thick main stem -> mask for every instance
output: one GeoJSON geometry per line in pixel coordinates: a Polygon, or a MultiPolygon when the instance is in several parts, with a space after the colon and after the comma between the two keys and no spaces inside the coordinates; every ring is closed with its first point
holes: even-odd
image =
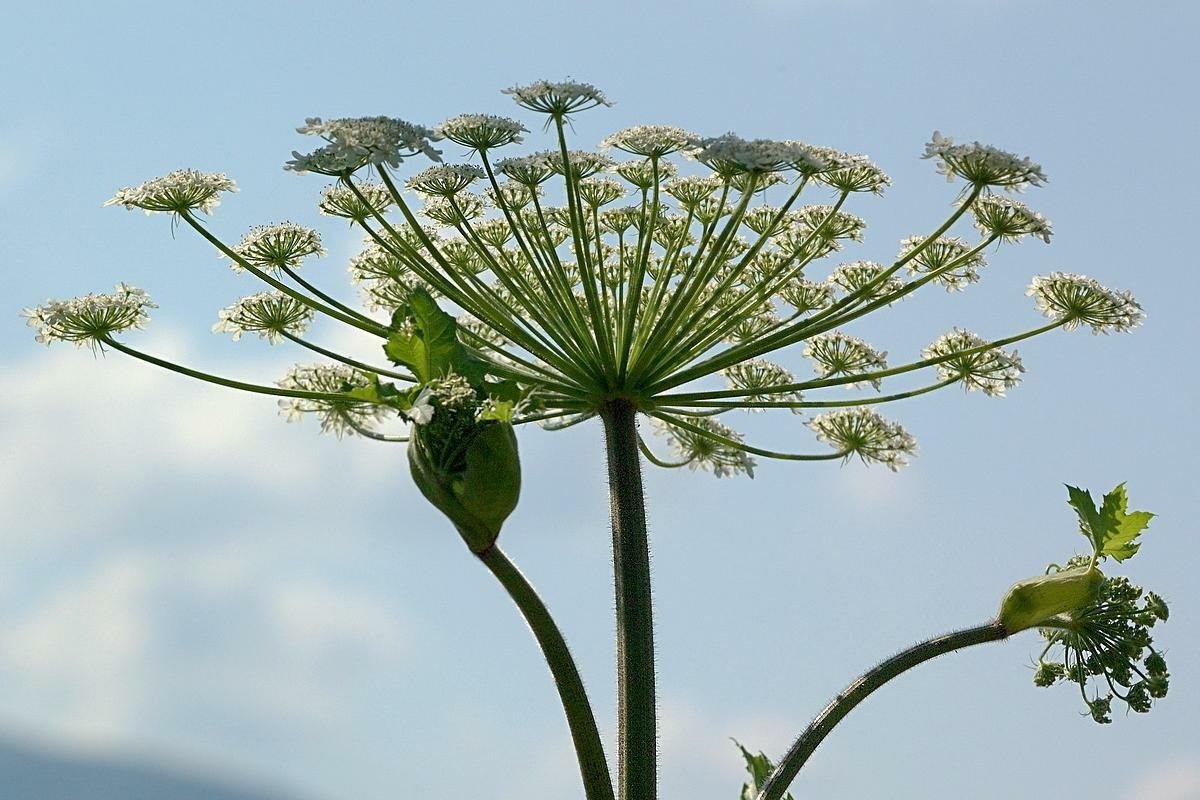
{"type": "Polygon", "coordinates": [[[634,405],[624,398],[607,401],[600,412],[605,427],[612,522],[617,632],[618,722],[618,795],[621,800],[653,800],[656,796],[656,707],[651,585],[647,528],[634,405]]]}
{"type": "Polygon", "coordinates": [[[500,581],[523,615],[539,644],[555,681],[565,713],[579,764],[586,800],[613,800],[614,794],[605,754],[593,713],[582,680],[563,636],[540,597],[518,569],[499,548],[494,545],[477,556],[500,581]]]}
{"type": "Polygon", "coordinates": [[[827,735],[850,711],[877,689],[904,672],[934,657],[966,647],[1005,639],[1009,634],[1001,623],[993,621],[986,624],[942,635],[917,644],[884,661],[861,676],[841,693],[815,718],[798,738],[763,785],[757,800],[779,800],[804,764],[827,735]]]}

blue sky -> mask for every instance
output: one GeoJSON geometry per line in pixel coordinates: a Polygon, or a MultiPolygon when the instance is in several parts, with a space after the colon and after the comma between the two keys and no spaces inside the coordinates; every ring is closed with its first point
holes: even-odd
{"type": "MultiPolygon", "coordinates": [[[[0,62],[0,237],[9,306],[0,330],[0,727],[41,742],[145,756],[273,782],[314,800],[373,800],[428,792],[532,800],[581,796],[552,685],[514,608],[412,487],[399,449],[319,436],[313,424],[284,425],[271,401],[220,391],[110,355],[34,345],[19,307],[130,282],[148,289],[161,307],[138,346],[229,375],[271,381],[304,355],[210,335],[215,310],[258,288],[225,268],[206,245],[164,219],[99,207],[118,188],[184,166],[228,172],[242,188],[217,210],[212,225],[230,239],[254,224],[290,219],[319,227],[331,253],[312,273],[349,299],[343,268],[358,238],[314,211],[322,179],[281,171],[305,116],[391,115],[431,124],[459,112],[519,113],[499,89],[543,77],[593,81],[618,103],[576,119],[580,147],[633,123],[669,123],[704,132],[800,139],[870,154],[895,180],[886,197],[855,199],[869,232],[851,258],[890,258],[899,239],[940,223],[955,192],[919,155],[932,130],[1025,153],[1044,165],[1051,182],[1024,198],[1055,222],[1054,244],[1026,243],[993,252],[982,283],[959,297],[931,291],[851,331],[896,354],[912,353],[955,324],[997,336],[1031,327],[1039,318],[1023,292],[1031,275],[1066,269],[1133,291],[1148,311],[1146,326],[1128,336],[1058,333],[1023,345],[1027,381],[1000,401],[952,390],[886,409],[918,438],[921,455],[900,475],[852,464],[764,464],[753,481],[656,470],[648,478],[657,607],[663,796],[734,797],[742,779],[731,736],[775,754],[855,674],[915,639],[989,618],[1007,586],[1079,548],[1062,483],[1104,490],[1128,480],[1132,504],[1159,514],[1129,575],[1166,595],[1176,614],[1161,633],[1173,674],[1172,694],[1149,714],[1101,728],[1082,718],[1071,690],[1035,691],[1028,666],[1039,645],[1033,634],[931,663],[876,695],[829,738],[795,786],[797,797],[991,798],[1031,794],[1121,800],[1200,799],[1200,650],[1194,462],[1197,437],[1195,214],[1197,116],[1191,34],[1200,20],[1191,3],[756,0],[740,3],[577,4],[209,3],[24,4],[10,11],[0,62]]],[[[522,432],[525,494],[503,537],[508,551],[543,592],[573,646],[610,743],[613,737],[612,604],[600,431],[592,424],[560,433],[522,432]]],[[[811,439],[795,418],[762,416],[742,426],[755,441],[803,448],[811,439]]],[[[371,345],[328,331],[328,343],[370,355],[371,345]]]]}

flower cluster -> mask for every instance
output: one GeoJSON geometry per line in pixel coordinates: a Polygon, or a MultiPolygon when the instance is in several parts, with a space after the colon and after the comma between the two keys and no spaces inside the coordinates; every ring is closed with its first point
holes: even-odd
{"type": "Polygon", "coordinates": [[[147,214],[164,213],[180,214],[194,210],[199,210],[207,214],[219,205],[221,192],[238,192],[236,184],[223,173],[204,173],[190,169],[180,169],[161,177],[148,180],[137,186],[120,188],[103,206],[122,205],[128,210],[143,209],[147,214]]]}
{"type": "Polygon", "coordinates": [[[1054,272],[1047,276],[1035,276],[1027,291],[1027,295],[1034,297],[1038,308],[1046,317],[1063,320],[1064,327],[1072,329],[1085,324],[1091,327],[1094,334],[1129,331],[1139,326],[1145,316],[1142,308],[1128,291],[1115,291],[1106,288],[1090,277],[1075,274],[1054,272]]]}
{"type": "Polygon", "coordinates": [[[942,136],[936,130],[927,146],[923,157],[936,159],[938,171],[946,176],[949,182],[958,176],[979,187],[998,187],[1018,191],[1029,185],[1038,186],[1045,184],[1046,177],[1041,167],[1029,159],[977,142],[955,145],[951,138],[942,136]]]}
{"type": "Polygon", "coordinates": [[[970,207],[975,220],[976,228],[985,235],[1014,243],[1028,235],[1048,243],[1053,233],[1051,223],[1040,214],[1031,210],[1024,204],[1012,198],[994,194],[979,196],[970,207]]]}
{"type": "Polygon", "coordinates": [[[887,421],[868,408],[854,407],[834,411],[819,415],[808,423],[819,439],[828,443],[834,450],[848,458],[855,454],[865,463],[875,462],[883,464],[893,471],[907,465],[906,457],[915,453],[916,441],[899,424],[887,421]]]}
{"type": "Polygon", "coordinates": [[[549,114],[560,118],[568,114],[602,105],[611,106],[612,104],[599,89],[590,84],[572,81],[555,82],[540,80],[527,85],[511,87],[502,92],[512,96],[515,102],[522,107],[537,112],[549,114]]]}
{"type": "Polygon", "coordinates": [[[277,384],[281,389],[326,395],[323,397],[286,397],[279,400],[280,413],[290,422],[301,419],[305,414],[315,414],[320,421],[321,430],[341,438],[345,434],[364,434],[390,415],[386,407],[351,397],[345,393],[371,385],[371,377],[360,370],[341,364],[294,365],[277,384]]]}
{"type": "Polygon", "coordinates": [[[437,136],[473,149],[482,151],[509,144],[519,143],[523,141],[522,133],[528,132],[527,128],[519,122],[509,118],[487,114],[461,114],[446,120],[435,129],[437,136]]]}
{"type": "Polygon", "coordinates": [[[119,282],[112,293],[95,293],[66,300],[50,300],[45,304],[23,311],[28,325],[36,330],[35,341],[49,345],[53,341],[73,342],[77,347],[87,343],[96,346],[113,334],[132,329],[142,328],[149,321],[148,310],[157,307],[143,290],[119,282]]]}
{"type": "Polygon", "coordinates": [[[276,272],[282,269],[294,269],[299,267],[304,258],[314,255],[321,256],[325,254],[319,234],[315,230],[290,222],[284,222],[278,224],[254,227],[231,249],[235,257],[231,261],[231,267],[236,272],[242,272],[246,264],[268,272],[276,272]]]}
{"type": "Polygon", "coordinates": [[[739,474],[744,474],[752,478],[756,462],[748,453],[736,446],[742,442],[742,435],[709,417],[697,417],[688,419],[687,424],[676,424],[657,417],[653,422],[656,432],[666,437],[669,446],[678,458],[692,470],[699,469],[709,471],[717,478],[739,474]]]}
{"type": "Polygon", "coordinates": [[[293,158],[284,168],[300,173],[309,172],[334,176],[346,175],[366,165],[398,167],[404,159],[420,153],[436,161],[440,160],[440,151],[433,148],[431,142],[439,138],[438,134],[425,127],[390,117],[378,116],[359,118],[342,118],[324,121],[320,118],[309,118],[296,132],[322,137],[328,144],[308,154],[293,151],[293,158]]]}
{"type": "Polygon", "coordinates": [[[989,347],[985,339],[969,331],[956,328],[926,347],[922,354],[925,359],[942,359],[937,367],[939,378],[944,381],[961,381],[967,391],[981,390],[985,395],[999,397],[1004,396],[1006,390],[1018,385],[1024,368],[1016,351],[1006,352],[996,347],[989,347]]]}
{"type": "Polygon", "coordinates": [[[218,321],[212,327],[213,333],[230,333],[233,340],[237,341],[243,333],[254,332],[272,344],[277,344],[287,337],[301,335],[313,320],[314,311],[292,296],[276,290],[271,290],[246,297],[218,312],[218,321]]]}
{"type": "Polygon", "coordinates": [[[979,269],[986,265],[985,257],[961,237],[941,236],[929,242],[928,237],[917,235],[902,240],[898,260],[906,261],[910,273],[930,275],[948,291],[959,291],[980,280],[979,269]]]}

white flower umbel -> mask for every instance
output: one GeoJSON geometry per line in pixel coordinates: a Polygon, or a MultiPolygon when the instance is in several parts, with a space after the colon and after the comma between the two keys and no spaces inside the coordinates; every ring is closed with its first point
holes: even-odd
{"type": "Polygon", "coordinates": [[[690,417],[687,422],[703,430],[704,434],[656,418],[652,421],[655,430],[666,437],[670,448],[693,470],[699,469],[709,471],[717,478],[741,474],[752,477],[756,462],[748,453],[722,442],[714,436],[741,443],[742,439],[740,434],[709,417],[690,417]]]}
{"type": "Polygon", "coordinates": [[[207,214],[219,205],[221,192],[238,192],[236,184],[223,173],[204,173],[190,169],[174,170],[165,176],[149,180],[137,186],[121,188],[103,206],[120,205],[129,210],[137,208],[144,210],[147,214],[164,213],[177,214],[198,209],[207,214]]]}
{"type": "Polygon", "coordinates": [[[267,291],[246,297],[218,312],[218,321],[212,328],[213,333],[229,333],[234,341],[238,341],[243,333],[254,332],[272,344],[277,344],[285,338],[285,334],[297,336],[303,333],[312,321],[314,314],[313,310],[293,297],[278,291],[267,291]]]}
{"type": "Polygon", "coordinates": [[[1066,329],[1073,329],[1083,325],[1091,326],[1094,334],[1129,331],[1139,326],[1145,316],[1143,309],[1128,291],[1109,290],[1090,277],[1070,273],[1054,272],[1047,276],[1035,276],[1025,293],[1035,298],[1039,310],[1048,318],[1062,320],[1066,329]]]}
{"type": "Polygon", "coordinates": [[[978,187],[996,187],[1019,191],[1028,185],[1039,186],[1045,184],[1046,176],[1040,165],[1033,163],[1030,159],[977,142],[955,145],[951,138],[942,136],[936,130],[926,148],[923,157],[936,159],[937,169],[952,182],[957,175],[978,187]]]}
{"type": "Polygon", "coordinates": [[[971,208],[976,228],[986,235],[996,236],[1004,241],[1015,242],[1026,236],[1033,236],[1048,244],[1053,233],[1051,223],[1039,213],[1030,210],[1026,205],[1009,197],[985,194],[977,198],[971,208]]]}
{"type": "Polygon", "coordinates": [[[837,451],[847,456],[856,455],[865,463],[875,462],[883,464],[893,471],[907,465],[906,457],[915,454],[916,442],[899,424],[887,421],[872,410],[864,407],[857,407],[837,410],[819,415],[808,423],[819,439],[826,442],[837,451]]]}
{"type": "Polygon", "coordinates": [[[409,179],[406,186],[411,189],[422,194],[449,197],[456,195],[477,180],[486,177],[484,170],[476,166],[467,164],[440,164],[426,169],[409,179]]]}
{"type": "MultiPolygon", "coordinates": [[[[886,351],[878,351],[861,339],[838,331],[832,331],[815,336],[806,343],[803,354],[815,361],[814,369],[823,378],[838,376],[848,376],[886,369],[886,351]]],[[[877,389],[881,386],[879,380],[871,380],[872,385],[877,389]]],[[[857,387],[859,383],[853,383],[851,387],[857,387]]]]}
{"type": "Polygon", "coordinates": [[[656,163],[648,159],[643,161],[623,162],[615,165],[612,170],[639,189],[648,190],[654,186],[656,180],[663,180],[673,177],[676,173],[677,169],[674,164],[665,161],[656,163]]]}
{"type": "Polygon", "coordinates": [[[394,204],[394,200],[385,185],[364,181],[356,184],[357,193],[347,185],[339,183],[328,186],[322,192],[319,210],[322,214],[349,219],[360,224],[366,220],[373,219],[394,204]]]}
{"type": "MultiPolygon", "coordinates": [[[[279,401],[280,412],[289,422],[298,420],[306,414],[313,414],[318,417],[322,432],[332,433],[340,439],[345,433],[358,434],[368,431],[389,415],[386,407],[345,397],[324,399],[312,398],[284,398],[279,401]]],[[[332,396],[370,385],[370,379],[366,373],[345,365],[336,364],[294,365],[277,384],[281,389],[323,393],[332,396]]]]}
{"type": "Polygon", "coordinates": [[[595,209],[614,202],[626,196],[626,189],[619,181],[606,177],[591,177],[580,181],[578,187],[580,199],[590,208],[595,209]]]}
{"type": "Polygon", "coordinates": [[[827,308],[833,301],[833,289],[827,282],[818,283],[799,278],[793,278],[783,285],[776,294],[781,300],[794,308],[798,314],[805,314],[827,308]]]}
{"type": "Polygon", "coordinates": [[[530,110],[558,117],[603,105],[608,106],[613,105],[599,89],[590,84],[566,80],[557,82],[540,80],[524,86],[516,86],[503,90],[503,93],[510,95],[517,104],[530,110]]]}
{"type": "Polygon", "coordinates": [[[660,125],[638,125],[623,130],[606,137],[600,144],[602,149],[617,149],[631,154],[652,158],[656,158],[695,147],[698,136],[679,127],[660,125]]]}
{"type": "MultiPolygon", "coordinates": [[[[231,249],[239,258],[264,271],[275,272],[283,268],[294,269],[299,267],[304,258],[312,255],[321,256],[325,254],[319,234],[315,230],[290,222],[254,227],[231,249]]],[[[235,272],[242,272],[245,266],[237,260],[230,260],[231,266],[235,272]]]]}
{"type": "Polygon", "coordinates": [[[67,300],[50,300],[45,304],[22,311],[29,326],[36,329],[35,340],[48,345],[54,341],[73,342],[77,347],[89,343],[94,347],[106,337],[131,329],[140,329],[149,321],[148,310],[156,307],[144,290],[118,283],[112,293],[94,293],[67,300]]]}
{"type": "Polygon", "coordinates": [[[986,263],[984,256],[979,253],[970,254],[971,247],[962,237],[940,236],[927,244],[928,237],[917,235],[902,240],[898,260],[902,260],[920,248],[914,257],[907,262],[908,270],[914,274],[923,274],[937,273],[935,281],[945,287],[946,291],[960,291],[970,284],[980,281],[979,271],[986,263]]]}
{"type": "Polygon", "coordinates": [[[505,117],[487,114],[461,114],[446,120],[434,129],[438,135],[448,140],[476,150],[485,151],[489,149],[523,141],[522,133],[528,132],[527,128],[518,121],[505,117]]]}
{"type": "Polygon", "coordinates": [[[878,280],[888,269],[879,263],[864,260],[839,265],[827,280],[830,285],[838,287],[848,294],[854,294],[862,291],[862,299],[871,301],[883,298],[901,290],[905,283],[899,278],[891,276],[878,280]]]}
{"type": "MultiPolygon", "coordinates": [[[[779,365],[763,359],[753,359],[735,365],[723,370],[731,388],[746,390],[753,392],[742,397],[743,402],[764,402],[797,403],[802,400],[801,392],[795,391],[781,391],[773,387],[791,384],[796,381],[790,371],[779,365]]],[[[760,411],[764,409],[747,406],[748,411],[760,411]]],[[[793,413],[803,413],[801,408],[791,408],[793,413]]]]}
{"type": "Polygon", "coordinates": [[[1006,390],[1018,385],[1025,370],[1016,351],[1006,352],[996,347],[978,350],[987,344],[987,340],[969,331],[957,328],[942,336],[922,351],[924,359],[934,359],[952,355],[953,357],[939,364],[937,369],[940,380],[960,380],[967,391],[981,390],[987,396],[1003,397],[1006,390]]]}
{"type": "Polygon", "coordinates": [[[305,125],[296,129],[299,133],[319,136],[330,143],[308,154],[293,151],[293,159],[285,164],[285,169],[301,173],[308,172],[336,176],[346,175],[368,164],[398,167],[404,159],[422,153],[433,161],[441,161],[441,151],[434,149],[431,143],[439,138],[435,132],[425,127],[394,118],[377,116],[358,118],[343,118],[324,121],[320,118],[308,118],[305,125]]]}
{"type": "Polygon", "coordinates": [[[720,136],[697,139],[695,151],[690,153],[694,158],[707,166],[720,176],[727,178],[746,173],[758,175],[795,169],[793,165],[797,151],[788,143],[765,139],[746,140],[730,132],[720,136]]]}
{"type": "Polygon", "coordinates": [[[880,196],[891,182],[887,174],[864,155],[847,155],[837,160],[831,168],[821,172],[817,176],[820,181],[845,192],[869,192],[880,196]]]}

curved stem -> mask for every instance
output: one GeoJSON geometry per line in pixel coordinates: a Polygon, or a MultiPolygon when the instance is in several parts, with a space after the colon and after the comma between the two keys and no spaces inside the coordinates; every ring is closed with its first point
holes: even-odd
{"type": "Polygon", "coordinates": [[[604,750],[595,720],[582,680],[564,639],[548,610],[530,583],[498,547],[494,545],[476,556],[495,575],[518,607],[538,642],[557,686],[576,752],[587,800],[613,800],[614,794],[604,750]]]}
{"type": "Polygon", "coordinates": [[[656,456],[646,443],[644,439],[639,435],[638,440],[639,449],[649,462],[663,468],[680,468],[686,466],[695,460],[694,456],[675,462],[669,462],[656,456]]]}
{"type": "Polygon", "coordinates": [[[627,400],[619,398],[607,402],[600,410],[605,429],[613,540],[617,633],[618,723],[618,795],[621,800],[654,800],[656,792],[657,751],[655,681],[651,583],[647,528],[634,405],[627,400]]]}
{"type": "Polygon", "coordinates": [[[291,278],[295,283],[328,305],[365,324],[372,325],[378,325],[379,323],[356,310],[342,303],[319,289],[310,282],[300,276],[297,272],[287,265],[283,265],[280,270],[291,278]]]}
{"type": "Polygon", "coordinates": [[[699,436],[704,437],[728,447],[751,454],[774,459],[800,461],[825,461],[841,459],[850,455],[852,451],[846,450],[822,454],[804,454],[786,453],[758,448],[691,424],[681,417],[656,409],[648,413],[673,425],[686,429],[699,436]]]}
{"type": "Polygon", "coordinates": [[[297,390],[293,390],[248,383],[220,377],[179,365],[129,347],[109,337],[105,336],[99,341],[121,352],[146,362],[186,376],[229,388],[260,394],[285,397],[346,402],[347,398],[343,395],[297,390]]]}
{"type": "Polygon", "coordinates": [[[997,620],[985,624],[936,637],[917,644],[884,661],[861,676],[841,693],[815,718],[798,738],[763,785],[757,800],[779,800],[806,761],[829,733],[848,713],[874,691],[906,671],[934,657],[966,647],[1005,639],[1009,634],[997,620]]]}

